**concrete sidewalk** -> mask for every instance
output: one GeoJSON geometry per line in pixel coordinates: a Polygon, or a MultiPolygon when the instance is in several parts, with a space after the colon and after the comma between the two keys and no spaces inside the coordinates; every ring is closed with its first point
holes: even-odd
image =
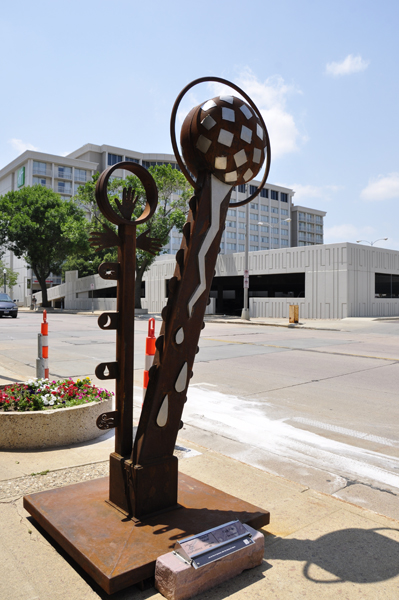
{"type": "MultiPolygon", "coordinates": [[[[270,511],[272,523],[263,529],[266,544],[263,564],[199,596],[198,600],[221,600],[225,598],[283,600],[290,598],[328,598],[397,599],[399,595],[399,522],[283,479],[180,439],[180,471],[270,511]],[[181,447],[191,448],[190,452],[181,447]]],[[[101,476],[107,472],[107,459],[114,446],[113,435],[109,433],[98,441],[72,447],[34,452],[0,452],[0,554],[2,567],[0,600],[91,600],[109,597],[39,529],[22,506],[22,494],[101,476]]],[[[112,596],[115,600],[163,598],[152,588],[142,592],[135,586],[112,596]]]]}

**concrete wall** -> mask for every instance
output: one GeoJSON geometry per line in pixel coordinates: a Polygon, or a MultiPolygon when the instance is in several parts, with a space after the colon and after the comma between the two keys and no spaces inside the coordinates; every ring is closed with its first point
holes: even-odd
{"type": "MultiPolygon", "coordinates": [[[[288,306],[294,304],[299,305],[300,318],[327,318],[399,316],[399,298],[375,298],[375,273],[399,274],[399,251],[390,250],[347,243],[337,244],[308,246],[249,253],[249,270],[251,275],[305,273],[305,298],[283,297],[250,297],[250,316],[255,317],[273,317],[288,318],[288,306]]],[[[116,282],[101,279],[99,274],[79,279],[77,271],[66,273],[66,284],[48,289],[49,300],[64,299],[64,308],[91,310],[90,284],[94,284],[94,290],[115,286],[116,282]]],[[[174,256],[166,255],[160,257],[145,274],[146,296],[142,301],[142,306],[150,313],[160,313],[166,304],[166,281],[173,276],[176,264],[174,256]]],[[[219,255],[216,267],[216,277],[237,275],[244,276],[244,252],[227,255],[219,255]]],[[[94,298],[94,310],[116,310],[116,300],[112,298],[94,298]]],[[[207,310],[208,314],[215,311],[215,303],[213,298],[207,310]]],[[[36,295],[40,304],[41,295],[36,295]]]]}
{"type": "Polygon", "coordinates": [[[348,244],[348,255],[347,259],[348,277],[348,316],[361,317],[372,317],[399,316],[399,298],[375,298],[375,273],[382,273],[399,275],[399,252],[397,251],[380,248],[352,244],[348,244]]]}

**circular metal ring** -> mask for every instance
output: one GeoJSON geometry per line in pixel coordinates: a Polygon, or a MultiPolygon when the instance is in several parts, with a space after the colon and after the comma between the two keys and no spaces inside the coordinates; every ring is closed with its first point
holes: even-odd
{"type": "Polygon", "coordinates": [[[221,83],[230,87],[242,95],[254,110],[259,118],[266,134],[266,144],[267,154],[265,172],[261,182],[255,192],[248,198],[240,202],[230,203],[230,206],[235,207],[244,205],[253,200],[259,194],[265,183],[269,174],[271,158],[271,150],[270,141],[267,129],[262,116],[256,105],[248,95],[240,88],[237,85],[222,78],[210,76],[196,79],[184,87],[176,99],[171,113],[170,130],[171,140],[174,153],[181,170],[192,187],[196,189],[196,183],[186,167],[181,157],[176,139],[175,127],[177,111],[182,100],[186,93],[193,87],[199,84],[207,82],[214,82],[221,83]]]}
{"type": "Polygon", "coordinates": [[[133,224],[137,225],[148,221],[155,212],[158,202],[158,191],[154,179],[147,169],[140,165],[129,161],[124,161],[116,164],[104,170],[98,179],[95,192],[97,203],[103,215],[111,222],[116,225],[125,224],[133,224]],[[143,212],[141,216],[133,221],[126,219],[121,215],[117,213],[111,205],[108,198],[107,187],[108,181],[112,173],[118,169],[123,169],[128,171],[137,176],[140,181],[143,185],[146,193],[146,204],[143,212]]]}

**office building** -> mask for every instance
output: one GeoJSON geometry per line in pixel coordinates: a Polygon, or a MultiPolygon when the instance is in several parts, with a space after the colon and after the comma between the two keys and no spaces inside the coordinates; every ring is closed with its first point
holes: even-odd
{"type": "MultiPolygon", "coordinates": [[[[77,192],[79,186],[85,184],[94,174],[122,161],[135,162],[147,168],[157,165],[170,164],[173,168],[180,169],[173,154],[165,154],[143,153],[107,145],[86,144],[64,157],[30,150],[26,151],[0,171],[0,195],[29,186],[38,184],[48,187],[61,195],[65,199],[71,199],[77,192]]],[[[259,195],[248,207],[248,218],[249,252],[290,247],[296,245],[323,243],[323,218],[326,213],[302,207],[295,207],[291,201],[295,192],[291,189],[267,183],[259,195]],[[307,219],[301,218],[304,213],[307,219]]],[[[246,206],[229,209],[221,246],[221,254],[230,254],[244,251],[247,228],[246,206]]],[[[38,283],[24,261],[15,257],[11,252],[6,252],[5,263],[20,274],[12,295],[20,303],[27,302],[31,292],[38,289],[38,283]]],[[[232,202],[241,201],[253,193],[259,182],[253,181],[245,185],[236,186],[232,194],[232,202]]],[[[175,254],[180,246],[182,235],[176,230],[172,230],[169,241],[165,249],[168,254],[175,254]]],[[[50,275],[48,282],[49,287],[60,283],[60,276],[50,275]]],[[[116,170],[112,177],[122,179],[129,175],[128,171],[116,170]]]]}

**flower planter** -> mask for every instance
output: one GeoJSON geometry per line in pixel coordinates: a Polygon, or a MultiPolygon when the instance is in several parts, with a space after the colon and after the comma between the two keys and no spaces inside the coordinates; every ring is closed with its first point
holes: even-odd
{"type": "Polygon", "coordinates": [[[96,423],[97,417],[104,412],[112,410],[112,398],[105,400],[61,409],[21,412],[0,412],[0,450],[27,450],[51,448],[70,445],[91,440],[103,435],[108,432],[97,428],[96,423]]]}

